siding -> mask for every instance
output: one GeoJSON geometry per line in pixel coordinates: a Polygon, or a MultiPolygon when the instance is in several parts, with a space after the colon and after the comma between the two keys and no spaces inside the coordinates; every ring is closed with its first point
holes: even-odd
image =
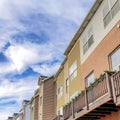
{"type": "Polygon", "coordinates": [[[38,120],[38,111],[39,107],[38,109],[39,101],[39,96],[37,96],[35,97],[35,101],[34,114],[34,120],[38,120]]]}
{"type": "Polygon", "coordinates": [[[43,119],[41,120],[52,120],[55,116],[55,109],[56,111],[55,106],[56,108],[55,104],[56,100],[55,101],[56,93],[56,85],[54,81],[53,80],[54,78],[53,77],[47,80],[45,80],[43,84],[44,84],[43,87],[43,118],[42,116],[43,119]]]}

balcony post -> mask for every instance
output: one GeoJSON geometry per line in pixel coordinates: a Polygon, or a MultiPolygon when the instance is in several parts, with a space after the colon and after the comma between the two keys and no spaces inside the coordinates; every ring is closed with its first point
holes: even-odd
{"type": "Polygon", "coordinates": [[[112,96],[112,90],[110,78],[107,73],[105,73],[106,81],[108,91],[110,99],[112,96]]]}
{"type": "Polygon", "coordinates": [[[74,113],[74,101],[72,101],[72,117],[75,118],[74,113]]]}
{"type": "Polygon", "coordinates": [[[87,94],[87,90],[85,90],[85,101],[87,110],[89,110],[88,98],[87,94]]]}
{"type": "Polygon", "coordinates": [[[111,83],[112,87],[113,97],[114,103],[117,103],[117,99],[115,89],[114,80],[112,75],[111,79],[111,83]]]}

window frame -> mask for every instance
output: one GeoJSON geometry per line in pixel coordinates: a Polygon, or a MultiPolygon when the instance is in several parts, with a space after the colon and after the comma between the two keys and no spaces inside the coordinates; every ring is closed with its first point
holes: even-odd
{"type": "Polygon", "coordinates": [[[110,0],[106,0],[106,2],[102,9],[103,19],[104,28],[108,27],[107,26],[116,15],[120,10],[120,1],[118,0],[115,1],[117,2],[113,2],[115,3],[111,6],[110,0]],[[112,11],[115,6],[118,2],[119,8],[119,9],[114,16],[113,14],[112,16],[112,11]],[[105,6],[106,6],[107,3],[108,7],[108,11],[104,17],[104,15],[103,11],[105,6]],[[110,16],[110,20],[106,23],[108,24],[105,24],[105,20],[107,19],[104,19],[108,17],[109,14],[110,16]]]}
{"type": "Polygon", "coordinates": [[[93,74],[94,76],[94,82],[95,80],[94,70],[92,70],[85,78],[85,87],[89,87],[91,83],[93,83],[92,81],[88,86],[88,80],[87,80],[89,76],[93,74]]]}
{"type": "Polygon", "coordinates": [[[69,82],[73,80],[75,80],[73,79],[77,77],[77,63],[76,59],[70,67],[69,70],[69,79],[68,77],[69,81],[69,82]],[[71,67],[72,68],[75,63],[76,63],[76,68],[72,70],[71,74],[70,72],[71,67]],[[76,74],[74,77],[75,72],[76,74]]]}
{"type": "Polygon", "coordinates": [[[89,49],[93,44],[94,42],[94,36],[93,27],[91,26],[88,30],[86,34],[84,36],[82,40],[82,45],[83,55],[85,55],[89,49]],[[92,44],[90,45],[89,46],[89,41],[92,40],[92,44]],[[87,39],[84,43],[83,39],[84,40],[87,39]],[[87,50],[86,48],[87,46],[87,50]],[[91,38],[92,38],[92,39],[91,40],[91,38]]]}
{"type": "MultiPolygon", "coordinates": [[[[111,57],[119,48],[120,50],[120,45],[116,47],[108,56],[109,66],[110,70],[114,71],[112,65],[112,61],[111,57]]],[[[120,69],[120,65],[119,64],[118,69],[120,69]]]]}
{"type": "Polygon", "coordinates": [[[57,91],[58,95],[58,100],[63,94],[63,86],[61,84],[58,88],[58,93],[57,91]],[[62,88],[62,89],[61,90],[61,88],[62,88]]]}

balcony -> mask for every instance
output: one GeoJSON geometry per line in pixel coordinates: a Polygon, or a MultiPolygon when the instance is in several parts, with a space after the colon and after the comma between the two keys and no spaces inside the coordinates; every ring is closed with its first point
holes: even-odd
{"type": "Polygon", "coordinates": [[[59,115],[52,120],[63,120],[63,116],[61,115],[59,115]]]}
{"type": "Polygon", "coordinates": [[[96,120],[102,118],[100,117],[105,117],[105,116],[110,114],[112,112],[117,112],[120,107],[118,106],[120,103],[120,71],[117,72],[110,76],[108,73],[106,73],[103,75],[90,86],[87,88],[77,97],[71,102],[64,107],[63,112],[63,116],[64,120],[89,120],[96,120]]]}

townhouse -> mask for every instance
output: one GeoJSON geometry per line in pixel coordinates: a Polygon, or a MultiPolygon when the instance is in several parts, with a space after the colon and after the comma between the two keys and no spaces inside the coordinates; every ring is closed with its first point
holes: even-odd
{"type": "Polygon", "coordinates": [[[19,115],[19,120],[26,120],[30,120],[30,101],[28,100],[23,100],[22,105],[23,107],[19,115]],[[21,118],[22,118],[23,119],[21,119],[21,118]]]}
{"type": "Polygon", "coordinates": [[[43,76],[41,76],[38,81],[39,88],[36,90],[34,95],[30,102],[30,107],[31,111],[30,116],[30,120],[51,120],[55,117],[56,105],[56,84],[54,76],[49,77],[43,76]]]}
{"type": "Polygon", "coordinates": [[[34,95],[31,99],[30,102],[30,120],[39,120],[39,112],[38,114],[39,110],[39,87],[36,91],[35,89],[34,95]]]}
{"type": "Polygon", "coordinates": [[[69,54],[67,53],[66,57],[61,65],[60,69],[58,71],[55,76],[56,78],[57,90],[56,88],[57,96],[57,104],[56,115],[62,116],[63,114],[63,106],[66,104],[76,96],[79,94],[82,89],[82,84],[80,80],[80,44],[78,40],[74,46],[74,47],[69,54]]]}
{"type": "Polygon", "coordinates": [[[119,110],[120,98],[119,99],[120,91],[120,68],[119,70],[120,62],[120,0],[96,0],[94,4],[72,40],[68,47],[64,53],[66,57],[56,75],[57,91],[57,110],[56,112],[57,116],[54,120],[61,119],[58,116],[63,115],[62,119],[67,120],[94,120],[98,119],[105,120],[119,120],[120,108],[119,110]],[[74,65],[69,65],[70,61],[74,65]],[[77,49],[77,43],[79,47],[77,49]],[[68,94],[65,94],[67,90],[68,94]],[[73,55],[72,57],[72,53],[74,53],[73,55]],[[75,83],[75,79],[77,79],[76,81],[75,83]]]}

